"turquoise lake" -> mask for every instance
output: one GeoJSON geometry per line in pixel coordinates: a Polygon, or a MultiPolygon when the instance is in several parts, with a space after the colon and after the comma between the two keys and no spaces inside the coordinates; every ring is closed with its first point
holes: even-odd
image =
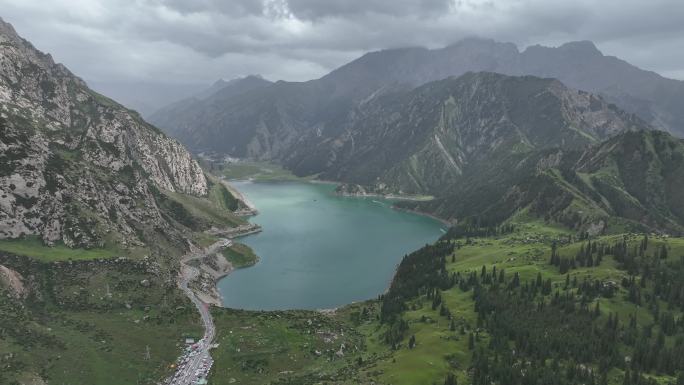
{"type": "Polygon", "coordinates": [[[255,205],[260,213],[249,220],[262,226],[263,232],[237,239],[253,248],[261,261],[254,266],[237,270],[217,283],[226,307],[255,310],[300,309],[324,309],[373,298],[386,291],[397,265],[404,255],[438,239],[445,226],[432,218],[393,209],[390,201],[374,198],[342,197],[334,194],[335,185],[298,182],[231,182],[255,205]]]}

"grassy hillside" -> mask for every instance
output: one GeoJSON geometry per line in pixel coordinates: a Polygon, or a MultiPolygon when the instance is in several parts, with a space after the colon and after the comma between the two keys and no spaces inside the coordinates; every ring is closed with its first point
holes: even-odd
{"type": "Polygon", "coordinates": [[[156,272],[154,264],[148,261],[112,260],[103,263],[95,261],[46,262],[0,253],[0,264],[21,275],[24,291],[19,293],[0,278],[0,380],[1,384],[30,383],[39,376],[51,384],[152,384],[169,373],[169,366],[180,355],[183,336],[201,336],[202,330],[197,313],[192,304],[176,290],[172,274],[167,276],[156,272]]]}
{"type": "Polygon", "coordinates": [[[226,260],[230,262],[234,268],[242,268],[252,266],[258,262],[259,258],[250,247],[244,244],[237,243],[233,243],[233,245],[229,247],[222,250],[222,253],[226,259],[226,260]]]}
{"type": "Polygon", "coordinates": [[[545,150],[522,154],[502,154],[487,165],[463,176],[462,182],[447,193],[430,202],[400,202],[401,206],[435,213],[444,218],[458,218],[460,223],[467,222],[491,225],[498,224],[520,213],[581,232],[588,232],[594,235],[632,231],[651,231],[681,234],[684,230],[684,196],[679,193],[684,175],[684,142],[663,132],[653,131],[635,131],[625,133],[583,150],[545,150]]]}
{"type": "Polygon", "coordinates": [[[209,200],[222,209],[227,210],[233,212],[239,209],[239,201],[236,197],[235,198],[222,182],[211,176],[208,176],[209,184],[209,192],[208,196],[209,200]]]}
{"type": "Polygon", "coordinates": [[[216,165],[213,172],[229,179],[236,180],[252,179],[259,180],[295,180],[299,178],[281,166],[266,162],[244,161],[233,163],[228,163],[216,165]]]}
{"type": "MultiPolygon", "coordinates": [[[[182,253],[164,234],[143,230],[136,235],[147,243],[125,245],[115,238],[107,240],[101,248],[75,249],[59,244],[48,246],[36,237],[0,241],[0,342],[0,384],[31,383],[42,380],[56,384],[153,384],[173,371],[170,366],[179,357],[184,336],[200,337],[203,331],[195,306],[176,288],[177,260],[173,257],[182,253]],[[4,275],[5,269],[18,276],[25,291],[19,294],[4,275]],[[163,258],[152,256],[146,245],[151,243],[159,250],[167,250],[163,258]]],[[[207,246],[217,239],[202,232],[210,227],[229,227],[245,223],[231,212],[232,195],[220,184],[210,184],[209,196],[203,198],[154,189],[154,195],[163,216],[187,229],[185,234],[200,246],[207,246]]],[[[236,245],[240,257],[248,259],[254,256],[246,249],[236,245]]]]}
{"type": "Polygon", "coordinates": [[[650,235],[644,245],[645,234],[618,234],[584,238],[566,230],[525,219],[484,235],[470,228],[472,235],[463,234],[413,253],[403,261],[388,293],[381,299],[350,305],[328,315],[315,312],[245,312],[224,309],[215,311],[220,332],[215,368],[211,380],[217,383],[268,384],[449,384],[451,374],[459,384],[647,384],[675,384],[683,368],[680,358],[684,351],[684,289],[681,277],[684,272],[684,239],[650,235]],[[344,355],[326,353],[338,350],[344,344],[344,355]],[[327,332],[336,329],[333,339],[327,332]]]}
{"type": "Polygon", "coordinates": [[[0,240],[0,251],[18,255],[30,256],[45,262],[75,260],[88,260],[106,258],[111,258],[117,256],[117,251],[112,249],[73,249],[60,244],[51,247],[44,244],[41,240],[36,237],[27,237],[24,239],[6,239],[0,240]]]}
{"type": "MultiPolygon", "coordinates": [[[[170,365],[179,357],[184,336],[201,337],[202,329],[196,309],[175,286],[177,263],[174,257],[182,252],[163,236],[153,231],[138,233],[139,238],[169,252],[164,258],[152,257],[145,244],[121,246],[114,238],[99,248],[75,249],[59,244],[48,246],[36,237],[0,241],[0,266],[19,276],[24,288],[23,294],[10,287],[3,271],[0,278],[0,384],[29,383],[43,380],[56,384],[153,384],[171,373],[170,365]]],[[[212,226],[228,228],[244,222],[229,211],[231,195],[214,184],[207,199],[158,190],[155,197],[163,215],[187,228],[187,236],[203,247],[217,240],[202,231],[212,226]]],[[[256,258],[246,249],[236,246],[242,259],[256,258]]]]}
{"type": "Polygon", "coordinates": [[[156,192],[155,197],[163,213],[166,217],[187,228],[193,231],[203,231],[213,227],[224,228],[237,226],[244,223],[244,221],[232,213],[228,206],[233,206],[234,197],[220,184],[212,184],[208,198],[204,198],[167,191],[160,191],[156,192]]]}

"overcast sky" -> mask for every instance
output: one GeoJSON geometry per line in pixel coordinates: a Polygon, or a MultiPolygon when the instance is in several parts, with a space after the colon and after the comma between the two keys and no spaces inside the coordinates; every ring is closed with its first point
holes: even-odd
{"type": "Polygon", "coordinates": [[[370,50],[406,46],[441,47],[468,36],[486,37],[515,43],[521,48],[538,43],[555,46],[570,40],[592,40],[604,53],[620,57],[642,68],[653,70],[667,77],[684,79],[684,0],[319,0],[0,0],[0,15],[40,49],[50,53],[84,79],[94,81],[194,84],[258,73],[269,79],[302,80],[316,78],[370,50]]]}

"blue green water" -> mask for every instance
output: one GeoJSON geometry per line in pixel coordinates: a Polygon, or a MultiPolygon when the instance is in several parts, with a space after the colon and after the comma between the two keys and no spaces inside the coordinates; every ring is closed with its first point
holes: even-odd
{"type": "Polygon", "coordinates": [[[257,265],[235,271],[218,283],[226,307],[257,310],[332,308],[352,302],[374,298],[386,290],[397,266],[403,256],[427,243],[434,242],[442,233],[443,224],[431,218],[392,209],[390,202],[376,198],[357,198],[336,196],[332,185],[297,182],[233,182],[234,186],[243,193],[258,208],[259,214],[249,220],[262,226],[262,232],[238,240],[252,247],[261,260],[257,265]]]}

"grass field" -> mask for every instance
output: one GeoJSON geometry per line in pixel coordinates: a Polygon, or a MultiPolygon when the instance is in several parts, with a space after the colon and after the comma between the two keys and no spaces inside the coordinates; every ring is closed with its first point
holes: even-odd
{"type": "Polygon", "coordinates": [[[218,241],[218,237],[208,234],[201,232],[199,232],[194,234],[192,238],[194,242],[198,244],[201,247],[207,247],[213,244],[218,241]]]}
{"type": "Polygon", "coordinates": [[[179,319],[173,324],[159,324],[140,321],[147,315],[143,311],[130,310],[123,312],[63,312],[55,314],[59,319],[44,325],[54,337],[65,342],[64,349],[35,348],[28,352],[18,353],[26,360],[36,365],[46,365],[50,383],[59,384],[101,384],[106,385],[154,383],[158,379],[167,376],[171,371],[169,366],[176,360],[182,347],[182,339],[185,335],[196,337],[201,336],[201,328],[190,319],[179,319]],[[149,347],[149,360],[147,355],[149,347]]]}
{"type": "Polygon", "coordinates": [[[32,236],[21,239],[6,239],[0,240],[0,251],[2,251],[18,255],[27,256],[46,262],[74,260],[88,260],[104,258],[110,258],[122,255],[123,254],[113,249],[72,249],[62,244],[57,244],[54,246],[47,246],[37,237],[32,236]]]}
{"type": "Polygon", "coordinates": [[[231,263],[234,268],[243,268],[251,266],[258,262],[258,257],[250,247],[246,245],[238,243],[234,243],[231,247],[226,248],[222,250],[222,253],[227,260],[231,263]]]}
{"type": "Polygon", "coordinates": [[[235,163],[227,163],[220,169],[215,171],[216,174],[226,177],[227,179],[238,180],[250,179],[261,180],[295,180],[304,179],[296,176],[289,171],[280,166],[264,162],[258,162],[242,161],[235,163]]]}
{"type": "Polygon", "coordinates": [[[212,352],[216,361],[209,379],[210,384],[267,384],[278,380],[293,384],[306,384],[329,380],[340,381],[345,368],[355,365],[355,359],[363,348],[363,338],[348,323],[342,322],[337,317],[329,317],[312,311],[253,312],[216,308],[213,312],[218,332],[217,340],[219,347],[212,352]]]}
{"type": "Polygon", "coordinates": [[[210,177],[210,181],[211,181],[208,199],[221,209],[233,212],[238,209],[239,202],[228,190],[223,184],[223,183],[214,177],[210,177]]]}
{"type": "Polygon", "coordinates": [[[245,223],[244,220],[234,215],[230,210],[226,209],[224,201],[217,198],[218,193],[214,192],[210,197],[215,199],[202,198],[189,195],[176,193],[165,191],[167,197],[183,206],[192,216],[195,222],[199,222],[201,227],[208,228],[212,226],[219,227],[233,227],[245,223]]]}
{"type": "Polygon", "coordinates": [[[109,262],[77,261],[69,263],[46,263],[0,253],[0,264],[21,273],[27,291],[24,299],[17,300],[7,292],[0,280],[0,368],[0,384],[10,384],[17,380],[27,383],[40,376],[51,384],[99,384],[108,385],[131,384],[153,384],[171,372],[170,366],[179,356],[185,336],[199,337],[203,334],[199,316],[191,303],[176,289],[173,282],[167,283],[164,277],[148,273],[144,262],[118,260],[109,262]]]}

